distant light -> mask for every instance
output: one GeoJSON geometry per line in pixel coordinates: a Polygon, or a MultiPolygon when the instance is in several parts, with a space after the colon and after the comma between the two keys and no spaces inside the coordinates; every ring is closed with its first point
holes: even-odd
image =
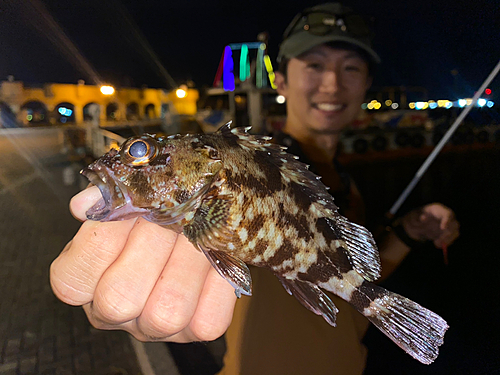
{"type": "Polygon", "coordinates": [[[487,101],[486,105],[488,108],[492,108],[494,106],[494,102],[492,101],[487,101]]]}
{"type": "Polygon", "coordinates": [[[458,101],[458,105],[461,107],[465,107],[467,104],[467,100],[465,99],[459,99],[458,101]]]}
{"type": "Polygon", "coordinates": [[[446,100],[438,100],[437,103],[439,107],[445,107],[448,101],[446,100]]]}
{"type": "Polygon", "coordinates": [[[416,107],[414,102],[410,102],[409,104],[409,108],[411,109],[415,109],[415,107],[416,107]]]}
{"type": "Polygon", "coordinates": [[[445,105],[445,108],[448,109],[453,107],[453,103],[451,101],[447,101],[445,105]]]}
{"type": "Polygon", "coordinates": [[[399,106],[399,104],[397,103],[392,103],[391,106],[392,109],[397,109],[399,106]]]}
{"type": "Polygon", "coordinates": [[[472,98],[467,98],[466,101],[467,105],[471,105],[473,101],[472,102],[472,98]]]}
{"type": "Polygon", "coordinates": [[[381,107],[381,103],[378,102],[373,105],[376,110],[380,109],[381,107]]]}
{"type": "Polygon", "coordinates": [[[248,55],[249,50],[247,45],[243,44],[241,47],[240,62],[240,69],[239,73],[240,81],[242,82],[246,80],[250,75],[250,64],[249,60],[248,55]],[[247,70],[249,74],[247,75],[247,70]]]}
{"type": "Polygon", "coordinates": [[[182,88],[178,88],[176,91],[176,95],[178,98],[182,98],[186,97],[187,93],[187,91],[186,90],[182,88]]]}
{"type": "Polygon", "coordinates": [[[362,109],[367,109],[367,103],[363,103],[361,106],[362,109]]]}
{"type": "Polygon", "coordinates": [[[434,102],[430,102],[432,103],[429,103],[429,107],[430,109],[434,109],[438,107],[438,104],[434,102]]]}
{"type": "Polygon", "coordinates": [[[286,98],[282,95],[278,95],[276,98],[276,102],[279,104],[284,104],[286,100],[286,98]]]}
{"type": "Polygon", "coordinates": [[[226,91],[235,91],[235,82],[233,70],[234,64],[232,57],[232,51],[231,46],[227,45],[224,50],[223,61],[223,89],[226,91]]]}
{"type": "Polygon", "coordinates": [[[415,109],[420,110],[425,109],[423,108],[427,108],[425,107],[429,105],[425,102],[416,102],[415,105],[415,109]]]}
{"type": "Polygon", "coordinates": [[[492,92],[492,90],[488,88],[485,90],[485,93],[486,95],[490,95],[492,92]]]}
{"type": "Polygon", "coordinates": [[[479,107],[483,107],[487,103],[486,99],[482,98],[479,98],[477,102],[477,104],[479,107]]]}
{"type": "Polygon", "coordinates": [[[113,95],[115,91],[115,90],[112,86],[104,85],[105,86],[101,86],[100,90],[103,95],[113,95]]]}
{"type": "Polygon", "coordinates": [[[386,106],[391,106],[392,102],[391,100],[386,100],[385,103],[386,106]]]}
{"type": "Polygon", "coordinates": [[[64,107],[60,107],[58,110],[59,113],[64,116],[70,117],[72,115],[73,111],[71,109],[64,107]]]}
{"type": "Polygon", "coordinates": [[[32,121],[33,117],[33,115],[27,115],[27,119],[28,121],[32,121]]]}
{"type": "Polygon", "coordinates": [[[369,109],[373,109],[374,108],[374,104],[371,102],[367,104],[367,108],[369,109]]]}

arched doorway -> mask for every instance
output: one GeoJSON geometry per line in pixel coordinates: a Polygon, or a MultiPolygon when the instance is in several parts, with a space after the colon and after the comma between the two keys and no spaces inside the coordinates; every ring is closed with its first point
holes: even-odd
{"type": "Polygon", "coordinates": [[[118,104],[114,103],[111,103],[107,105],[106,110],[106,119],[109,121],[114,121],[118,120],[118,108],[119,110],[118,104]]]}
{"type": "Polygon", "coordinates": [[[0,102],[0,128],[12,128],[20,126],[17,123],[16,116],[12,111],[10,107],[7,103],[4,102],[0,102]]]}
{"type": "Polygon", "coordinates": [[[55,117],[58,123],[66,124],[69,123],[75,123],[75,114],[74,105],[68,102],[64,102],[59,104],[55,107],[55,117]]]}
{"type": "Polygon", "coordinates": [[[22,115],[21,120],[23,124],[28,125],[40,125],[49,123],[47,107],[46,108],[45,104],[39,101],[28,101],[21,106],[21,113],[22,115]]]}
{"type": "Polygon", "coordinates": [[[128,104],[126,108],[126,119],[129,120],[138,120],[140,116],[139,115],[139,107],[137,103],[133,102],[132,102],[128,104]]]}
{"type": "Polygon", "coordinates": [[[148,119],[156,118],[155,105],[151,103],[152,104],[148,104],[145,108],[145,118],[150,118],[148,119]]]}
{"type": "Polygon", "coordinates": [[[98,117],[97,118],[96,120],[100,119],[99,118],[99,112],[100,108],[99,104],[92,102],[87,104],[83,107],[83,121],[85,122],[89,122],[94,120],[94,116],[98,117]]]}

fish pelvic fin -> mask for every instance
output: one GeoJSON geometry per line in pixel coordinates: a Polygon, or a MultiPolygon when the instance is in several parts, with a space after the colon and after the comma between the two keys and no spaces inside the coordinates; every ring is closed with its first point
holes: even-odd
{"type": "Polygon", "coordinates": [[[424,364],[431,364],[437,357],[439,353],[439,346],[443,344],[443,338],[446,331],[449,327],[446,321],[440,316],[405,297],[365,281],[360,287],[356,300],[351,300],[352,304],[380,330],[401,348],[414,358],[424,364]]]}
{"type": "Polygon", "coordinates": [[[294,296],[301,304],[311,311],[318,315],[320,315],[331,325],[335,327],[336,325],[336,315],[338,310],[330,298],[317,286],[304,281],[289,279],[276,275],[289,294],[294,296]]]}

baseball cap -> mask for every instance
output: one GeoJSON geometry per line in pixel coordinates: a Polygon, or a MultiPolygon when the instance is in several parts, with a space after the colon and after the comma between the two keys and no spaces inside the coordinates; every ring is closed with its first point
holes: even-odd
{"type": "Polygon", "coordinates": [[[376,52],[372,49],[371,42],[373,34],[365,20],[361,16],[354,13],[351,8],[346,7],[339,3],[325,3],[304,10],[300,13],[296,15],[285,31],[283,37],[283,41],[280,46],[278,57],[278,63],[283,58],[291,58],[296,57],[314,47],[325,43],[338,41],[355,45],[365,51],[373,63],[380,63],[380,58],[376,52]]]}

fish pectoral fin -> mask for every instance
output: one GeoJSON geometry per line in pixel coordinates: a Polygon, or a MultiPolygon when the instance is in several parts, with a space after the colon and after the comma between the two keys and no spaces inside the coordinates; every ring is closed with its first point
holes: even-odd
{"type": "Polygon", "coordinates": [[[165,227],[178,223],[195,210],[202,198],[208,193],[211,188],[211,184],[206,184],[201,188],[190,198],[186,201],[174,207],[162,207],[149,210],[151,211],[149,215],[145,215],[144,218],[149,221],[165,227]]]}
{"type": "Polygon", "coordinates": [[[224,279],[230,283],[230,285],[234,287],[236,296],[240,298],[242,294],[250,296],[252,293],[252,281],[250,272],[246,264],[242,261],[224,252],[207,248],[199,243],[199,247],[206,256],[212,265],[224,279]]]}
{"type": "Polygon", "coordinates": [[[209,191],[194,214],[193,218],[189,223],[184,226],[184,233],[191,242],[201,244],[208,248],[215,248],[220,249],[226,247],[226,244],[231,241],[232,233],[228,230],[227,221],[230,214],[229,210],[233,202],[233,195],[218,195],[216,191],[212,192],[209,191]]]}
{"type": "Polygon", "coordinates": [[[352,261],[354,267],[357,272],[362,275],[365,280],[370,281],[375,281],[380,277],[381,271],[381,264],[378,249],[372,234],[364,227],[349,221],[344,217],[339,215],[337,218],[336,223],[340,229],[342,239],[346,244],[348,253],[352,261]]]}
{"type": "Polygon", "coordinates": [[[289,294],[292,295],[300,301],[303,306],[318,315],[322,315],[325,320],[332,326],[336,326],[336,315],[338,310],[331,299],[317,286],[303,281],[288,279],[283,277],[277,276],[280,281],[289,294]]]}
{"type": "Polygon", "coordinates": [[[242,294],[251,295],[252,286],[250,271],[244,262],[228,254],[224,249],[230,250],[231,241],[235,234],[228,227],[227,223],[230,213],[230,208],[233,201],[232,195],[221,195],[215,190],[208,193],[201,203],[190,223],[184,226],[184,233],[189,240],[194,244],[198,246],[207,257],[212,265],[224,279],[226,279],[235,289],[235,295],[239,298],[242,294]]]}

